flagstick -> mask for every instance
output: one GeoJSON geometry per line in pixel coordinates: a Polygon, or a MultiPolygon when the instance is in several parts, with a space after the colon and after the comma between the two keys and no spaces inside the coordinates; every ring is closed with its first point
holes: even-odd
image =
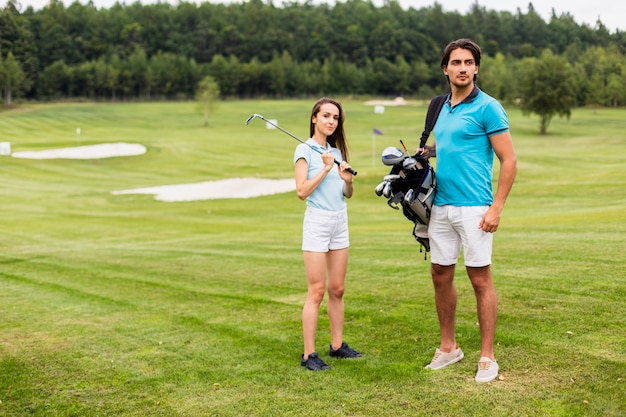
{"type": "Polygon", "coordinates": [[[373,133],[372,136],[372,168],[374,168],[375,164],[375,133],[373,133]]]}

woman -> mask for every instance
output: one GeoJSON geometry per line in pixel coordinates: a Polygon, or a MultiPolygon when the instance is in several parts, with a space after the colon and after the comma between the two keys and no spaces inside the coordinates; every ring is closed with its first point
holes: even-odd
{"type": "Polygon", "coordinates": [[[302,314],[302,324],[304,344],[304,351],[300,364],[310,370],[326,370],[331,368],[318,355],[315,350],[315,339],[320,305],[325,293],[326,281],[328,288],[328,312],[330,320],[331,334],[330,356],[340,358],[355,358],[363,356],[351,348],[343,341],[344,311],[343,295],[348,259],[349,238],[347,212],[345,198],[350,198],[353,193],[353,176],[347,169],[351,167],[347,161],[348,153],[343,124],[345,116],[341,104],[331,98],[321,98],[314,105],[310,119],[310,138],[307,143],[298,145],[294,154],[296,189],[298,197],[302,200],[306,200],[307,206],[304,217],[302,247],[308,287],[307,295],[302,314]],[[335,160],[341,161],[339,166],[335,165],[335,160]],[[320,150],[322,154],[315,151],[311,147],[320,150]]]}

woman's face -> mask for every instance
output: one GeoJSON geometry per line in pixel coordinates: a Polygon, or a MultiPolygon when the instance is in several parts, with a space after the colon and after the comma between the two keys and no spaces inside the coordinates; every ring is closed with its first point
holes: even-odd
{"type": "Polygon", "coordinates": [[[332,135],[338,126],[340,117],[339,110],[337,106],[331,103],[325,103],[320,106],[320,109],[317,114],[313,116],[312,121],[315,127],[315,132],[326,136],[332,135]]]}

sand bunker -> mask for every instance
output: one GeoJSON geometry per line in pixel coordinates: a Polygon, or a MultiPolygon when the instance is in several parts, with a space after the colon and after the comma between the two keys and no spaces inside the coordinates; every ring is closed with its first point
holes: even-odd
{"type": "Polygon", "coordinates": [[[116,157],[141,155],[146,153],[146,147],[140,144],[118,143],[109,143],[107,144],[100,144],[83,146],[36,151],[13,152],[12,156],[17,158],[36,159],[96,159],[116,157]]]}
{"type": "MultiPolygon", "coordinates": [[[[218,199],[247,198],[290,192],[295,190],[295,179],[289,179],[277,180],[254,178],[234,178],[218,181],[210,181],[197,183],[161,186],[118,191],[114,191],[113,195],[130,194],[154,194],[157,201],[172,202],[179,202],[218,199]]],[[[146,154],[146,147],[139,144],[117,143],[102,144],[36,151],[14,152],[12,156],[18,158],[41,159],[96,159],[146,154]]]]}
{"type": "Polygon", "coordinates": [[[408,105],[408,103],[404,98],[400,97],[397,97],[393,100],[374,100],[368,101],[363,104],[368,105],[372,105],[393,106],[403,106],[408,105]]]}
{"type": "Polygon", "coordinates": [[[113,195],[128,194],[154,194],[156,200],[167,202],[182,202],[214,199],[247,198],[290,192],[295,190],[295,179],[285,179],[277,180],[254,178],[233,178],[219,181],[210,181],[197,183],[151,187],[119,191],[114,191],[113,195]]]}

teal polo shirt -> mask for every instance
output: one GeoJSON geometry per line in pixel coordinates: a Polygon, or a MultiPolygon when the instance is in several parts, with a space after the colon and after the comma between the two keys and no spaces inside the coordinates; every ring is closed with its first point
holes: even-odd
{"type": "Polygon", "coordinates": [[[436,141],[437,162],[436,167],[437,189],[434,205],[473,206],[491,205],[493,201],[493,189],[492,184],[494,153],[489,138],[509,130],[508,117],[500,102],[475,87],[473,92],[463,101],[454,106],[450,105],[450,95],[444,105],[433,131],[436,141]]]}
{"type": "MultiPolygon", "coordinates": [[[[344,182],[339,175],[336,163],[320,184],[306,200],[308,206],[329,211],[339,211],[346,208],[346,202],[343,193],[344,182]]],[[[308,165],[308,180],[314,177],[325,168],[320,154],[304,144],[299,144],[296,148],[294,154],[294,164],[300,159],[305,159],[308,165]]],[[[329,150],[336,160],[341,162],[343,159],[340,151],[328,144],[327,150],[310,137],[306,143],[322,152],[329,150]]]]}

